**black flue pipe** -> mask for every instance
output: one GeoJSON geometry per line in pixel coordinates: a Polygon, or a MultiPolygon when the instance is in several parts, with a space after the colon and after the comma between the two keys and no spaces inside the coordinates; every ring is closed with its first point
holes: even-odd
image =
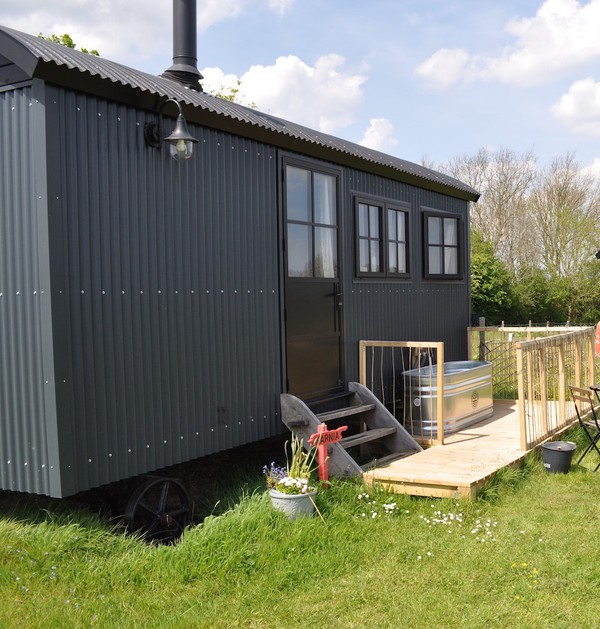
{"type": "Polygon", "coordinates": [[[197,9],[196,0],[173,0],[173,65],[164,72],[163,76],[173,79],[192,89],[202,91],[199,81],[203,78],[197,67],[197,38],[196,34],[197,16],[197,9]]]}

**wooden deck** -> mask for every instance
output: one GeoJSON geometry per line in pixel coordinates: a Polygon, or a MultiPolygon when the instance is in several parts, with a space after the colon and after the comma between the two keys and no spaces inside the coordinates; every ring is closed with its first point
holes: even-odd
{"type": "Polygon", "coordinates": [[[364,479],[368,484],[377,482],[399,493],[422,496],[459,498],[464,497],[474,498],[479,490],[492,475],[500,469],[517,463],[528,453],[520,449],[519,416],[516,402],[494,400],[494,416],[446,438],[444,446],[434,446],[405,458],[393,461],[381,467],[364,473],[364,479]]]}

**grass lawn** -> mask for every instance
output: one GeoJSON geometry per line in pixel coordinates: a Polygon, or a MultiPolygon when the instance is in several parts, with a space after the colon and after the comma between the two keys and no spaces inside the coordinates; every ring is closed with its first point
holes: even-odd
{"type": "MultiPolygon", "coordinates": [[[[260,488],[260,471],[230,495],[231,509],[188,530],[176,546],[151,546],[118,532],[88,512],[68,510],[59,502],[11,506],[0,498],[0,627],[14,627],[345,627],[598,627],[600,623],[600,566],[597,540],[600,523],[600,474],[589,471],[596,464],[590,456],[587,468],[575,466],[568,475],[547,474],[537,456],[531,456],[520,470],[504,470],[481,497],[472,502],[414,498],[368,491],[353,481],[336,482],[331,490],[319,493],[318,504],[325,522],[316,517],[291,522],[271,509],[267,494],[260,488]]],[[[576,430],[564,438],[581,439],[576,430]]]]}

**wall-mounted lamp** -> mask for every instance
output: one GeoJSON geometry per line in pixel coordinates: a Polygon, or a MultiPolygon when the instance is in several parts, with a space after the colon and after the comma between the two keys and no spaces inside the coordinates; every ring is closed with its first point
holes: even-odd
{"type": "Polygon", "coordinates": [[[192,155],[193,151],[193,144],[198,142],[188,131],[187,126],[180,103],[174,99],[170,98],[163,102],[159,108],[159,122],[146,123],[144,126],[144,136],[147,145],[156,148],[160,148],[162,141],[168,142],[170,146],[170,153],[173,158],[178,161],[188,160],[192,155]],[[175,127],[173,131],[170,135],[163,137],[163,133],[162,116],[161,112],[164,106],[169,102],[174,103],[177,107],[179,112],[175,123],[175,127]]]}

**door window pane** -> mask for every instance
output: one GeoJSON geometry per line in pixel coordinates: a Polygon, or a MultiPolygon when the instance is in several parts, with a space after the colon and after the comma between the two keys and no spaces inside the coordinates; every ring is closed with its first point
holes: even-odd
{"type": "MultiPolygon", "coordinates": [[[[321,173],[309,169],[286,165],[287,238],[288,277],[309,278],[336,278],[338,269],[337,234],[337,176],[321,173]]],[[[364,213],[363,222],[366,226],[367,235],[369,219],[367,206],[364,213]]]]}
{"type": "Polygon", "coordinates": [[[288,220],[294,220],[308,222],[312,221],[310,205],[310,171],[291,166],[287,166],[286,171],[287,209],[288,220]]]}
{"type": "Polygon", "coordinates": [[[337,276],[337,245],[336,230],[332,228],[315,227],[315,250],[314,277],[333,278],[337,276]]]}
{"type": "Polygon", "coordinates": [[[315,213],[314,222],[322,224],[332,225],[336,225],[336,209],[335,205],[336,193],[336,181],[334,176],[318,173],[314,173],[314,203],[315,213]]]}
{"type": "Polygon", "coordinates": [[[313,277],[313,263],[311,230],[311,226],[292,224],[288,224],[288,241],[287,245],[288,253],[288,277],[313,277]]]}

